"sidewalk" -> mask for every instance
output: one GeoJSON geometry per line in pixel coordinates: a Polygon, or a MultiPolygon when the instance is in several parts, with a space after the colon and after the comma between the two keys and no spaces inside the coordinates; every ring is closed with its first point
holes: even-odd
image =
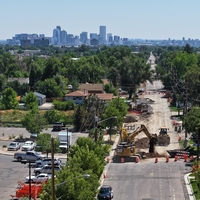
{"type": "MultiPolygon", "coordinates": [[[[106,159],[107,164],[105,166],[102,174],[100,178],[100,182],[102,186],[104,182],[104,180],[106,177],[107,171],[108,171],[113,157],[115,152],[113,149],[115,149],[117,146],[119,139],[120,135],[118,134],[116,134],[116,137],[114,143],[111,148],[111,150],[109,154],[106,159]]],[[[108,141],[110,138],[110,136],[108,135],[104,135],[104,141],[108,141]]]]}
{"type": "Polygon", "coordinates": [[[189,200],[196,200],[192,187],[190,183],[190,180],[194,178],[195,177],[189,177],[189,176],[191,173],[187,174],[184,176],[184,179],[187,191],[189,196],[189,200]]]}

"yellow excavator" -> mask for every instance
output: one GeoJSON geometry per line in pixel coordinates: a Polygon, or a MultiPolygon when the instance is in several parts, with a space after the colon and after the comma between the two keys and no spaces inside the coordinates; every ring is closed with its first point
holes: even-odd
{"type": "Polygon", "coordinates": [[[120,156],[127,157],[136,155],[135,138],[139,133],[144,132],[149,139],[149,153],[154,153],[156,142],[157,144],[157,134],[150,134],[145,125],[142,124],[141,126],[136,129],[133,133],[129,134],[128,134],[126,129],[124,127],[120,132],[120,139],[118,144],[115,150],[115,154],[116,156],[120,156]]]}

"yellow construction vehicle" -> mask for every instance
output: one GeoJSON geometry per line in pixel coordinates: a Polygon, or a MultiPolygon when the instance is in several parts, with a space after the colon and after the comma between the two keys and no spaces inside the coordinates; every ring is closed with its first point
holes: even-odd
{"type": "Polygon", "coordinates": [[[118,144],[115,150],[115,155],[118,156],[122,156],[127,157],[132,156],[136,154],[135,139],[135,138],[139,133],[144,132],[149,139],[149,145],[150,145],[149,149],[149,153],[154,153],[155,145],[157,142],[157,135],[150,134],[145,125],[142,124],[141,126],[136,129],[133,133],[129,134],[128,134],[126,129],[122,128],[121,132],[120,133],[120,139],[118,144]]]}
{"type": "Polygon", "coordinates": [[[168,133],[168,129],[169,130],[167,127],[163,126],[159,128],[159,133],[157,137],[157,144],[160,145],[169,145],[170,143],[170,137],[168,133]]]}

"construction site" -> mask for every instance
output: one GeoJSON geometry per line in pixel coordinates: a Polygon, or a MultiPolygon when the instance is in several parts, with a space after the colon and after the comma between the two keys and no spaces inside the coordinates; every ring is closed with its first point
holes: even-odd
{"type": "MultiPolygon", "coordinates": [[[[143,92],[139,97],[136,102],[134,106],[124,120],[123,125],[119,133],[120,135],[119,141],[115,150],[115,155],[113,158],[113,162],[136,162],[140,159],[156,158],[163,157],[171,157],[176,155],[176,151],[180,153],[180,147],[179,143],[182,138],[183,140],[184,133],[179,119],[174,120],[171,116],[175,114],[170,111],[168,99],[164,98],[164,94],[160,92],[155,90],[153,91],[143,92]],[[175,152],[175,154],[170,154],[171,150],[175,152]]],[[[182,157],[185,153],[183,150],[182,157]]]]}

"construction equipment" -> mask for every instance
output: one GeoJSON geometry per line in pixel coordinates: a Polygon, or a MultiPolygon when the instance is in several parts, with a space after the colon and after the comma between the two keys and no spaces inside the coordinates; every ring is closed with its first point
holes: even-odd
{"type": "Polygon", "coordinates": [[[126,157],[132,156],[136,154],[135,139],[135,138],[139,133],[144,132],[149,139],[150,140],[149,143],[150,147],[149,148],[149,153],[154,153],[155,145],[157,142],[157,135],[155,134],[150,134],[145,125],[142,124],[141,126],[136,129],[133,133],[129,134],[128,134],[126,129],[122,128],[120,135],[120,140],[118,144],[116,149],[115,150],[115,155],[118,156],[122,156],[126,157]]]}
{"type": "Polygon", "coordinates": [[[168,129],[169,130],[167,127],[163,126],[161,127],[160,127],[159,131],[159,135],[157,137],[157,144],[160,145],[169,145],[170,143],[170,137],[168,133],[168,129]]]}

